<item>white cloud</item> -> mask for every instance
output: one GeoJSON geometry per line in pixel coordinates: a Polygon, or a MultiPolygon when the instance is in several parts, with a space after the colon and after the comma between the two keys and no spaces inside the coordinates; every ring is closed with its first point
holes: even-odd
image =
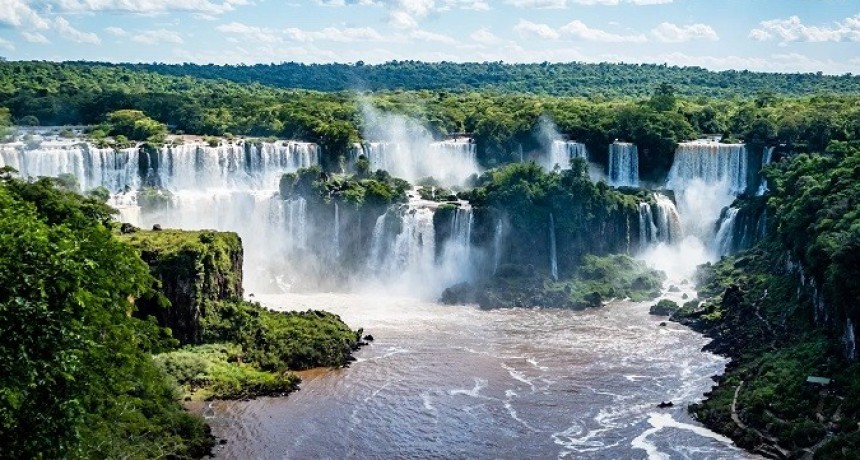
{"type": "Polygon", "coordinates": [[[263,43],[275,43],[281,41],[281,37],[278,31],[268,28],[263,28],[235,22],[227,24],[223,24],[216,27],[217,31],[229,34],[241,36],[248,39],[263,43]]]}
{"type": "Polygon", "coordinates": [[[560,28],[560,32],[565,35],[588,41],[615,43],[620,43],[624,42],[637,43],[646,42],[647,38],[643,34],[628,35],[624,35],[607,32],[600,29],[590,28],[581,21],[575,20],[560,28]]]}
{"type": "Polygon", "coordinates": [[[132,40],[136,42],[151,45],[155,45],[164,43],[173,44],[182,44],[184,41],[178,32],[163,29],[159,29],[157,30],[149,30],[133,35],[132,40]]]}
{"type": "Polygon", "coordinates": [[[342,28],[330,27],[317,31],[309,31],[296,28],[289,28],[284,30],[286,37],[293,41],[303,42],[324,41],[344,42],[373,41],[381,40],[384,38],[374,29],[369,27],[353,28],[342,28]]]}
{"type": "Polygon", "coordinates": [[[126,36],[128,33],[123,29],[119,27],[117,27],[112,26],[104,29],[105,31],[111,35],[115,36],[120,37],[126,36]]]}
{"type": "Polygon", "coordinates": [[[491,32],[486,28],[482,28],[473,32],[469,37],[474,42],[484,45],[492,45],[501,42],[501,39],[491,32]]]}
{"type": "Polygon", "coordinates": [[[50,42],[45,36],[41,34],[36,32],[22,31],[21,34],[22,36],[27,42],[39,44],[49,44],[50,42]]]}
{"type": "Polygon", "coordinates": [[[63,17],[58,17],[53,22],[54,28],[59,35],[64,38],[78,43],[99,44],[101,41],[96,34],[88,32],[83,32],[75,28],[63,17]]]}
{"type": "Polygon", "coordinates": [[[36,11],[31,8],[29,0],[0,0],[0,24],[4,24],[16,27],[32,27],[43,30],[49,28],[49,21],[40,16],[36,11]]]}
{"type": "Polygon", "coordinates": [[[786,19],[777,19],[762,21],[759,28],[753,29],[748,36],[754,40],[763,41],[778,38],[782,44],[793,42],[821,42],[860,41],[860,14],[833,23],[829,26],[809,26],[804,24],[798,16],[792,16],[786,19]]]}
{"type": "Polygon", "coordinates": [[[10,41],[0,38],[0,49],[4,49],[10,51],[14,51],[15,47],[10,41]]]}
{"type": "Polygon", "coordinates": [[[519,34],[523,38],[534,36],[544,39],[549,39],[554,40],[560,38],[560,34],[554,29],[548,25],[536,23],[527,20],[522,19],[514,26],[513,30],[519,34]]]}
{"type": "Polygon", "coordinates": [[[562,9],[567,7],[567,0],[506,0],[506,3],[510,4],[518,8],[541,9],[562,9]]]}
{"type": "Polygon", "coordinates": [[[410,38],[423,41],[427,41],[446,44],[453,45],[459,42],[452,37],[442,34],[435,33],[422,30],[415,30],[409,33],[410,38]]]}
{"type": "Polygon", "coordinates": [[[667,22],[663,22],[651,31],[654,36],[660,41],[670,43],[676,43],[687,42],[692,40],[703,39],[715,41],[719,39],[718,35],[712,27],[708,25],[700,23],[680,26],[667,22]]]}
{"type": "Polygon", "coordinates": [[[119,11],[143,14],[163,13],[171,11],[184,11],[214,14],[220,14],[234,10],[238,6],[247,5],[249,0],[223,0],[219,2],[207,0],[50,0],[61,11],[89,12],[94,11],[119,11]]]}

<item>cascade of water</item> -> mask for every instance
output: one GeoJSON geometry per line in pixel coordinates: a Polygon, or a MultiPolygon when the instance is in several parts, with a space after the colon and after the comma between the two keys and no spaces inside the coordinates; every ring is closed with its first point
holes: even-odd
{"type": "Polygon", "coordinates": [[[550,243],[550,263],[551,273],[554,280],[558,281],[558,275],[556,238],[555,230],[554,217],[552,213],[550,213],[550,223],[549,227],[550,243]]]}
{"type": "Polygon", "coordinates": [[[698,179],[708,184],[715,184],[724,183],[732,195],[740,195],[746,188],[748,154],[744,144],[725,144],[710,142],[697,141],[679,144],[669,176],[667,188],[678,191],[687,188],[693,180],[698,179]]]}
{"type": "Polygon", "coordinates": [[[846,354],[849,360],[853,360],[857,358],[857,345],[854,325],[851,319],[847,318],[846,322],[846,326],[843,338],[846,348],[846,354]]]}
{"type": "Polygon", "coordinates": [[[657,242],[657,228],[654,221],[651,205],[647,203],[643,202],[639,204],[639,224],[640,246],[640,250],[644,250],[651,244],[657,242]]]}
{"type": "Polygon", "coordinates": [[[638,149],[636,145],[629,143],[615,142],[609,145],[609,166],[608,173],[609,185],[616,187],[639,187],[638,149]]]}
{"type": "Polygon", "coordinates": [[[138,169],[139,149],[135,147],[116,150],[112,148],[99,148],[84,142],[59,141],[61,142],[44,142],[32,149],[21,143],[0,144],[0,167],[7,166],[15,168],[22,177],[55,177],[61,174],[74,174],[83,190],[88,190],[99,186],[103,186],[114,192],[122,190],[126,187],[137,189],[140,184],[140,175],[138,169]]]}
{"type": "Polygon", "coordinates": [[[656,192],[654,195],[656,206],[656,213],[654,213],[654,220],[657,231],[656,241],[670,243],[683,239],[683,233],[680,216],[674,202],[667,196],[656,192]]]}
{"type": "Polygon", "coordinates": [[[378,272],[381,268],[383,257],[383,246],[385,242],[385,224],[388,213],[382,213],[377,219],[375,223],[371,238],[371,245],[370,254],[367,261],[367,267],[372,272],[378,272]]]}
{"type": "Polygon", "coordinates": [[[716,252],[719,256],[723,256],[731,254],[733,249],[733,243],[737,216],[740,209],[734,207],[730,207],[725,210],[722,217],[719,222],[715,240],[715,246],[716,252]]]}
{"type": "Polygon", "coordinates": [[[502,255],[503,231],[503,223],[500,218],[497,222],[494,235],[493,246],[494,255],[493,264],[493,274],[496,274],[499,267],[502,255]]]}
{"type": "Polygon", "coordinates": [[[340,257],[340,229],[339,208],[338,204],[335,200],[334,205],[334,219],[333,240],[332,244],[335,252],[335,257],[338,258],[340,257]]]}
{"type": "MultiPolygon", "coordinates": [[[[776,147],[770,146],[764,148],[764,151],[762,159],[762,166],[769,165],[772,161],[773,153],[776,147]]],[[[766,178],[762,177],[759,187],[756,194],[757,196],[761,196],[765,194],[768,190],[768,184],[766,178]]]]}
{"type": "Polygon", "coordinates": [[[572,141],[554,140],[551,145],[547,161],[543,165],[546,170],[551,171],[557,166],[561,169],[570,169],[573,158],[582,158],[588,160],[587,150],[584,144],[572,141]]]}
{"type": "Polygon", "coordinates": [[[287,233],[290,237],[290,243],[293,249],[305,249],[307,245],[307,237],[308,233],[307,224],[307,205],[306,201],[302,196],[285,201],[283,205],[286,209],[285,216],[287,233]]]}
{"type": "Polygon", "coordinates": [[[367,142],[355,145],[352,150],[354,160],[360,153],[368,158],[372,172],[380,169],[388,171],[392,175],[414,182],[427,177],[433,177],[443,183],[450,185],[463,184],[471,175],[479,173],[476,144],[469,137],[437,142],[429,142],[424,144],[404,142],[367,142]]]}

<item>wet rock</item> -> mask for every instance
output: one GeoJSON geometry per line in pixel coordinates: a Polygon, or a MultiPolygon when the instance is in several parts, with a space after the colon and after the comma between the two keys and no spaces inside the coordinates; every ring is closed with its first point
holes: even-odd
{"type": "Polygon", "coordinates": [[[369,335],[365,335],[363,339],[368,342],[370,342],[374,341],[374,337],[372,335],[368,334],[369,335]]]}
{"type": "Polygon", "coordinates": [[[659,325],[661,327],[666,327],[667,325],[667,323],[665,322],[660,322],[659,325]]]}
{"type": "Polygon", "coordinates": [[[163,230],[161,225],[159,224],[154,224],[152,228],[153,231],[161,231],[163,230]]]}
{"type": "Polygon", "coordinates": [[[120,233],[123,234],[127,234],[134,233],[140,230],[139,229],[139,228],[129,223],[122,223],[120,229],[120,233]]]}
{"type": "Polygon", "coordinates": [[[673,402],[669,401],[663,401],[656,406],[661,409],[673,407],[674,406],[673,402]]]}
{"type": "Polygon", "coordinates": [[[668,292],[680,292],[680,288],[678,286],[672,285],[668,288],[668,292]]]}

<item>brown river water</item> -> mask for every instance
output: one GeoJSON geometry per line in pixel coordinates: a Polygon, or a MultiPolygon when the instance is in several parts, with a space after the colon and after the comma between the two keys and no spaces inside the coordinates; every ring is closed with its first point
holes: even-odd
{"type": "Polygon", "coordinates": [[[362,327],[377,340],[357,353],[358,361],[344,369],[306,372],[300,391],[283,398],[263,398],[251,401],[212,402],[204,411],[216,435],[229,441],[215,452],[218,459],[398,459],[403,458],[476,459],[532,459],[555,458],[586,459],[730,459],[755,457],[734,447],[731,441],[704,428],[687,414],[686,405],[696,401],[714,384],[710,377],[722,373],[726,360],[700,350],[708,340],[677,323],[659,327],[662,318],[648,315],[648,304],[619,302],[600,309],[584,311],[514,309],[485,311],[472,306],[447,306],[412,299],[343,294],[289,294],[256,298],[271,309],[324,309],[338,314],[354,328],[362,327]],[[662,401],[674,401],[673,408],[659,409],[655,406],[662,401]]]}

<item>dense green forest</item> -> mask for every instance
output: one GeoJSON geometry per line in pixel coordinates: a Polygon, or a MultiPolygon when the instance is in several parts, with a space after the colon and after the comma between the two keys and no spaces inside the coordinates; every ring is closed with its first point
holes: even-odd
{"type": "Polygon", "coordinates": [[[808,96],[781,96],[770,90],[757,91],[744,98],[709,98],[702,95],[683,97],[682,86],[651,82],[640,97],[611,99],[593,95],[586,97],[561,97],[493,92],[420,91],[365,94],[280,89],[259,85],[242,85],[227,81],[168,76],[116,66],[76,63],[0,62],[0,107],[8,108],[12,121],[18,124],[97,124],[106,121],[110,113],[125,109],[139,110],[176,132],[206,135],[272,136],[317,142],[325,147],[324,166],[335,169],[351,144],[360,140],[366,121],[362,111],[366,106],[415,118],[437,137],[452,133],[469,133],[477,140],[479,161],[487,167],[521,159],[519,153],[540,150],[540,128],[550,120],[561,134],[587,144],[592,160],[605,163],[606,145],[617,138],[638,144],[643,179],[661,180],[671,164],[677,142],[705,133],[721,134],[728,139],[742,139],[752,146],[784,144],[787,152],[822,152],[831,140],[848,141],[860,138],[860,95],[824,93],[808,96]]]}
{"type": "Polygon", "coordinates": [[[352,64],[309,64],[295,63],[243,65],[154,64],[118,64],[123,67],[169,75],[228,80],[241,83],[254,83],[283,88],[297,88],[329,92],[350,90],[373,91],[416,90],[437,90],[466,91],[483,90],[561,96],[645,97],[650,94],[654,86],[665,83],[674,86],[681,95],[718,97],[737,96],[751,96],[763,91],[771,91],[783,95],[810,95],[823,92],[860,92],[860,78],[849,75],[829,76],[818,74],[789,74],[734,71],[713,72],[699,67],[680,67],[652,64],[568,63],[507,64],[500,62],[473,63],[394,61],[378,65],[352,64]]]}

